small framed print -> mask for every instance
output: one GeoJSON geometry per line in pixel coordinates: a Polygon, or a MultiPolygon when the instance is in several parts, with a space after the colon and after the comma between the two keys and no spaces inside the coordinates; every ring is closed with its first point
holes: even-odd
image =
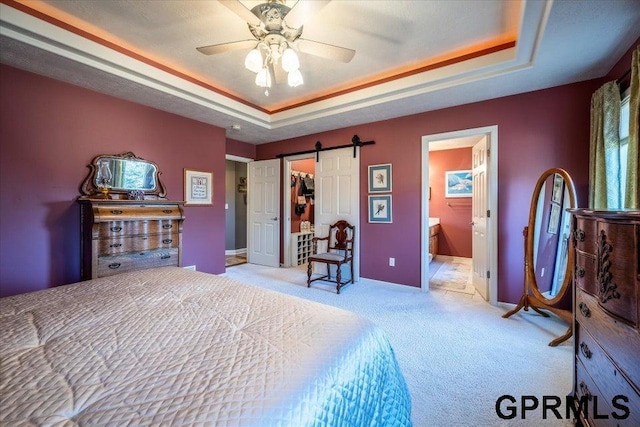
{"type": "Polygon", "coordinates": [[[554,176],[553,188],[552,199],[553,202],[560,204],[563,195],[564,189],[564,180],[561,174],[555,173],[554,176]]]}
{"type": "Polygon", "coordinates": [[[445,198],[462,197],[472,197],[472,177],[471,170],[454,170],[454,171],[445,171],[445,198]]]}
{"type": "Polygon", "coordinates": [[[370,223],[392,223],[392,195],[370,195],[368,198],[368,219],[370,223]]]}
{"type": "Polygon", "coordinates": [[[552,203],[551,205],[549,223],[547,232],[550,234],[558,234],[558,228],[560,217],[561,208],[558,204],[552,203]]]}
{"type": "Polygon", "coordinates": [[[212,205],[213,195],[213,174],[210,172],[206,172],[184,169],[184,182],[185,186],[184,191],[184,195],[185,205],[192,206],[201,206],[212,205]]]}
{"type": "Polygon", "coordinates": [[[391,192],[392,188],[392,164],[381,164],[379,165],[372,165],[368,166],[368,188],[369,192],[391,192]]]}

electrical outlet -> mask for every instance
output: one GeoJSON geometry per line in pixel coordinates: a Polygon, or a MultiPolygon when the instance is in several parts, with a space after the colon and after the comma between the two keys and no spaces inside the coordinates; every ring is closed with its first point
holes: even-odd
{"type": "Polygon", "coordinates": [[[391,267],[395,266],[395,258],[391,257],[390,259],[389,257],[389,266],[393,266],[391,267]]]}

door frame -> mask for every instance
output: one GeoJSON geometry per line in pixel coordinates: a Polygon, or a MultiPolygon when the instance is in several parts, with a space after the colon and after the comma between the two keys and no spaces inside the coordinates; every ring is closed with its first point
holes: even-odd
{"type": "Polygon", "coordinates": [[[281,178],[282,180],[283,204],[283,212],[282,216],[283,222],[283,232],[281,245],[283,249],[283,267],[288,268],[292,266],[291,257],[291,203],[292,205],[290,179],[286,179],[291,176],[291,163],[300,160],[304,160],[315,157],[314,153],[303,154],[288,156],[284,157],[283,174],[281,178]]]}
{"type": "Polygon", "coordinates": [[[488,138],[490,153],[487,172],[489,179],[488,207],[491,213],[487,226],[487,251],[489,258],[489,270],[491,274],[489,280],[489,298],[488,302],[492,305],[497,305],[497,291],[498,275],[497,262],[498,240],[498,167],[498,125],[493,125],[485,127],[475,128],[422,136],[421,197],[422,195],[421,210],[421,287],[422,291],[429,291],[429,264],[428,260],[429,246],[429,226],[428,222],[429,214],[429,149],[430,143],[453,139],[480,135],[484,135],[488,138]]]}

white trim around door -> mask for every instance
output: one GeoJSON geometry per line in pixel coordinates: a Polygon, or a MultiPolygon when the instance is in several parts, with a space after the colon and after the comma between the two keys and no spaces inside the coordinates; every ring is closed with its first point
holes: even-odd
{"type": "MultiPolygon", "coordinates": [[[[498,240],[497,230],[498,222],[498,125],[493,125],[485,127],[422,136],[421,194],[422,196],[421,213],[421,288],[424,292],[429,290],[429,172],[429,150],[431,144],[435,145],[443,141],[457,139],[463,139],[475,136],[487,136],[490,152],[487,174],[489,183],[488,203],[490,214],[487,226],[487,252],[489,260],[489,291],[488,302],[493,305],[497,305],[497,287],[498,277],[497,262],[498,240]]],[[[459,147],[470,146],[474,144],[470,143],[459,147]]]]}

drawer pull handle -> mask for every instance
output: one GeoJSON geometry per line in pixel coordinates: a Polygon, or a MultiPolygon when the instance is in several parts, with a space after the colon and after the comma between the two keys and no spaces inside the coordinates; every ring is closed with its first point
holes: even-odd
{"type": "Polygon", "coordinates": [[[123,211],[121,210],[111,210],[111,213],[115,215],[119,215],[123,213],[123,211]]]}
{"type": "Polygon", "coordinates": [[[575,239],[580,242],[584,242],[586,235],[584,230],[580,229],[576,229],[575,232],[575,239]]]}
{"type": "Polygon", "coordinates": [[[114,243],[116,244],[111,244],[110,247],[113,248],[117,248],[122,246],[122,244],[120,243],[114,243]]]}
{"type": "Polygon", "coordinates": [[[120,226],[115,226],[110,228],[110,230],[113,232],[118,232],[122,231],[122,227],[120,226]]]}
{"type": "Polygon", "coordinates": [[[576,272],[576,276],[580,278],[584,277],[585,275],[585,269],[581,267],[577,267],[576,272]]]}
{"type": "Polygon", "coordinates": [[[592,399],[592,395],[589,390],[587,386],[584,382],[585,381],[581,381],[579,387],[582,395],[586,397],[587,397],[588,401],[592,399]]]}
{"type": "Polygon", "coordinates": [[[168,244],[172,243],[172,239],[165,239],[161,242],[164,244],[168,244]]]}
{"type": "Polygon", "coordinates": [[[108,267],[111,269],[116,269],[120,267],[122,265],[119,263],[113,263],[108,265],[108,267]]]}
{"type": "Polygon", "coordinates": [[[173,211],[169,209],[165,209],[164,211],[163,209],[163,213],[167,214],[171,214],[173,211]]]}
{"type": "Polygon", "coordinates": [[[172,224],[165,224],[161,227],[164,229],[170,229],[172,228],[172,224]]]}
{"type": "Polygon", "coordinates": [[[592,353],[586,343],[582,342],[580,345],[580,349],[582,354],[588,359],[590,359],[592,355],[592,353]]]}
{"type": "Polygon", "coordinates": [[[162,259],[167,259],[171,258],[171,255],[163,255],[159,258],[162,259]]]}
{"type": "Polygon", "coordinates": [[[590,309],[588,307],[584,302],[581,302],[578,306],[580,311],[583,315],[585,317],[590,317],[591,315],[590,309]]]}

